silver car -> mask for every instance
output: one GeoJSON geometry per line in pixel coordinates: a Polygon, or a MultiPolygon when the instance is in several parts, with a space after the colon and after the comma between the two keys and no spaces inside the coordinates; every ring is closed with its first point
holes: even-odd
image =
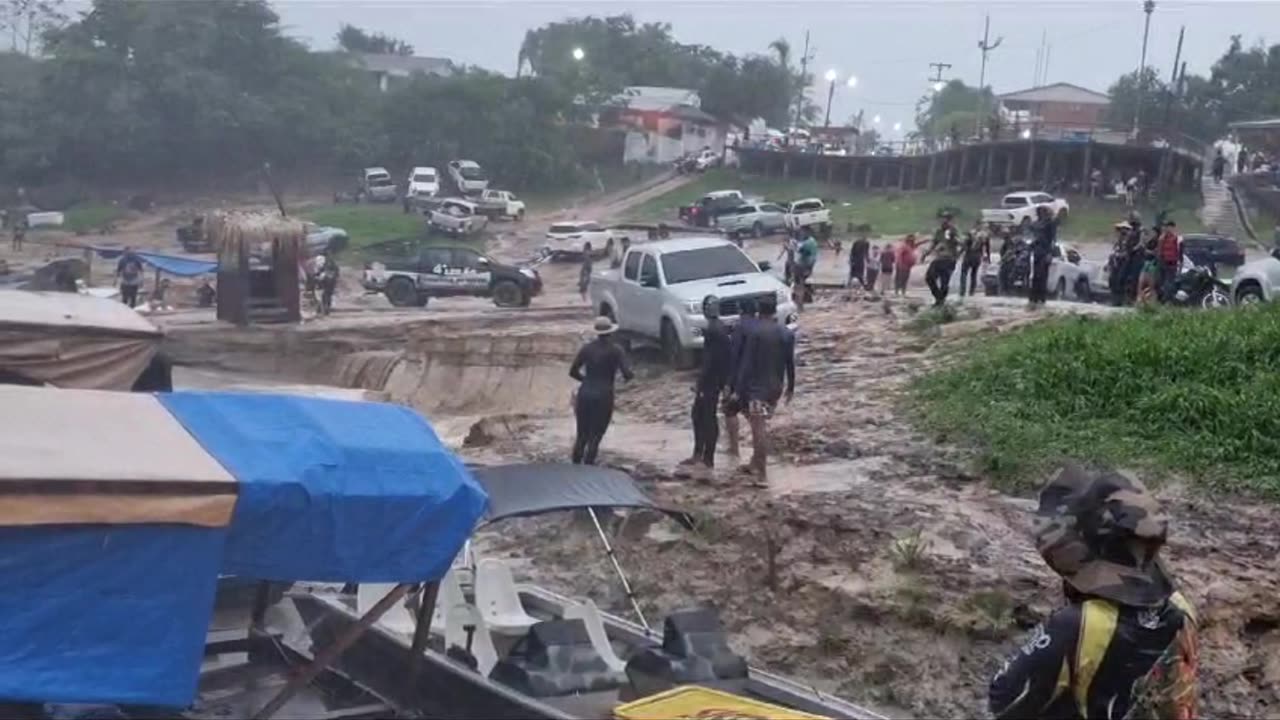
{"type": "Polygon", "coordinates": [[[782,206],[771,203],[747,203],[723,212],[715,220],[716,227],[730,235],[738,235],[749,234],[753,237],[758,237],[785,229],[786,222],[786,211],[782,206]]]}

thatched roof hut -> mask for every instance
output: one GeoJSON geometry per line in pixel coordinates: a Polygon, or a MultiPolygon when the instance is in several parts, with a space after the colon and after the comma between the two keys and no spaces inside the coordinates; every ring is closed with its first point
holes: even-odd
{"type": "Polygon", "coordinates": [[[218,318],[243,325],[253,320],[275,320],[296,321],[300,320],[299,283],[299,266],[305,255],[306,230],[302,222],[272,214],[252,212],[221,212],[210,215],[205,222],[205,230],[218,257],[218,318]]]}

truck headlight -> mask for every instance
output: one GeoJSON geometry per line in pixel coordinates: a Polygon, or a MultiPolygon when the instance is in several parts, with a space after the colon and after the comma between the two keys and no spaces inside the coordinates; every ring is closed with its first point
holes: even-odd
{"type": "Polygon", "coordinates": [[[702,301],[686,301],[684,304],[684,309],[687,314],[693,316],[700,316],[703,314],[702,301]]]}
{"type": "Polygon", "coordinates": [[[785,304],[791,301],[791,291],[786,289],[776,291],[776,300],[779,305],[785,304]]]}

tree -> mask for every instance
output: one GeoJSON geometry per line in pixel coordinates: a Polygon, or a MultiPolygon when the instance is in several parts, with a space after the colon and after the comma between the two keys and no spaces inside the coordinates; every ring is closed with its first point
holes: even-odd
{"type": "Polygon", "coordinates": [[[10,42],[10,51],[30,56],[33,50],[33,42],[39,42],[46,32],[52,31],[66,23],[68,17],[61,11],[66,0],[1,0],[0,5],[0,33],[8,32],[10,42]]]}
{"type": "Polygon", "coordinates": [[[1157,124],[1159,115],[1156,107],[1162,107],[1167,94],[1167,87],[1154,68],[1145,67],[1140,77],[1137,70],[1122,75],[1108,90],[1110,100],[1105,117],[1107,122],[1114,127],[1127,128],[1132,127],[1140,102],[1144,109],[1142,122],[1143,126],[1157,124]]]}
{"type": "Polygon", "coordinates": [[[970,137],[977,127],[976,118],[980,104],[988,116],[984,126],[991,127],[990,117],[997,106],[991,88],[974,88],[957,79],[953,79],[922,103],[916,117],[916,125],[921,136],[930,144],[935,144],[945,139],[954,142],[970,137]]]}
{"type": "Polygon", "coordinates": [[[369,32],[355,26],[344,23],[335,37],[340,48],[348,52],[388,55],[413,56],[415,49],[411,44],[397,38],[377,32],[369,32]]]}

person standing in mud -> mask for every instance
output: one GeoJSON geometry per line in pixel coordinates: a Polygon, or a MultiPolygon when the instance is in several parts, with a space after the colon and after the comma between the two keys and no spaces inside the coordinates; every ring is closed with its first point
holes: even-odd
{"type": "Polygon", "coordinates": [[[1033,238],[1031,248],[1032,256],[1031,279],[1028,297],[1030,307],[1043,306],[1047,299],[1049,270],[1056,241],[1057,220],[1051,217],[1048,207],[1042,205],[1036,208],[1036,218],[1031,227],[1033,238]]]}
{"type": "Polygon", "coordinates": [[[739,301],[739,318],[729,335],[729,359],[728,372],[729,384],[720,407],[724,415],[726,432],[728,439],[727,454],[737,457],[740,453],[740,415],[745,409],[742,399],[737,393],[734,382],[737,376],[737,369],[741,363],[747,335],[751,333],[757,321],[757,302],[749,297],[739,301]]]}
{"type": "Polygon", "coordinates": [[[1062,469],[1041,491],[1033,529],[1037,548],[1048,566],[1061,577],[1065,603],[1034,631],[993,677],[989,691],[989,706],[994,718],[1144,718],[1176,720],[1199,717],[1197,611],[1175,585],[1157,554],[1166,541],[1168,522],[1159,505],[1141,482],[1109,469],[1096,471],[1073,465],[1062,469]]]}
{"type": "Polygon", "coordinates": [[[804,238],[798,247],[793,272],[794,287],[793,292],[793,300],[796,304],[798,310],[802,310],[806,304],[813,300],[813,292],[809,280],[815,270],[819,252],[818,242],[812,231],[805,230],[804,238]]]}
{"type": "Polygon", "coordinates": [[[875,261],[878,265],[879,294],[883,297],[888,299],[893,281],[896,252],[893,244],[886,242],[881,248],[875,261]]]}
{"type": "Polygon", "coordinates": [[[580,383],[574,399],[576,434],[572,451],[572,463],[595,465],[600,444],[611,421],[614,405],[614,385],[616,376],[620,373],[627,382],[634,377],[624,352],[612,339],[618,326],[606,316],[597,317],[592,327],[597,338],[582,347],[570,367],[569,376],[580,383]]]}
{"type": "Polygon", "coordinates": [[[953,223],[953,215],[949,212],[944,212],[941,225],[935,233],[929,248],[922,254],[921,261],[927,260],[931,254],[934,259],[929,263],[926,273],[925,280],[934,298],[934,307],[941,307],[946,301],[959,250],[959,239],[953,223]]]}
{"type": "Polygon", "coordinates": [[[578,289],[581,299],[587,301],[590,282],[593,272],[593,249],[590,242],[586,242],[583,247],[582,254],[582,263],[579,270],[578,289]]]}
{"type": "Polygon", "coordinates": [[[336,290],[340,272],[339,266],[333,254],[325,255],[325,260],[318,273],[318,282],[321,293],[320,304],[320,314],[327,317],[332,309],[333,300],[336,290]]]}
{"type": "Polygon", "coordinates": [[[870,252],[870,244],[865,234],[860,234],[850,247],[849,260],[849,275],[847,285],[852,290],[855,281],[863,292],[873,291],[874,281],[868,282],[868,259],[870,252]]]}
{"type": "Polygon", "coordinates": [[[911,271],[916,262],[915,248],[916,244],[916,237],[914,233],[906,236],[897,248],[894,266],[894,295],[905,295],[909,283],[911,271]]]}
{"type": "Polygon", "coordinates": [[[965,234],[961,257],[962,257],[959,294],[963,298],[966,294],[966,283],[968,287],[968,295],[975,295],[979,269],[982,265],[990,262],[990,233],[982,226],[981,221],[977,221],[973,230],[965,234]]]}
{"type": "Polygon", "coordinates": [[[132,308],[136,307],[139,290],[143,281],[143,268],[141,259],[135,254],[132,248],[126,246],[117,264],[116,275],[120,282],[120,293],[122,302],[132,308]]]}
{"type": "Polygon", "coordinates": [[[752,434],[752,455],[749,463],[740,467],[740,471],[753,476],[758,484],[763,484],[767,477],[768,434],[767,423],[772,416],[780,399],[790,402],[794,392],[795,376],[794,351],[794,336],[790,330],[778,322],[776,316],[776,299],[766,297],[759,302],[760,317],[746,336],[735,384],[738,401],[746,406],[752,434]]]}
{"type": "Polygon", "coordinates": [[[694,388],[695,396],[691,414],[694,434],[694,454],[680,464],[693,465],[700,463],[709,469],[714,467],[714,459],[719,433],[717,414],[722,390],[728,384],[730,364],[730,342],[728,333],[720,319],[720,300],[714,296],[707,296],[702,303],[703,314],[706,319],[706,326],[703,331],[704,344],[699,372],[694,388]]]}

